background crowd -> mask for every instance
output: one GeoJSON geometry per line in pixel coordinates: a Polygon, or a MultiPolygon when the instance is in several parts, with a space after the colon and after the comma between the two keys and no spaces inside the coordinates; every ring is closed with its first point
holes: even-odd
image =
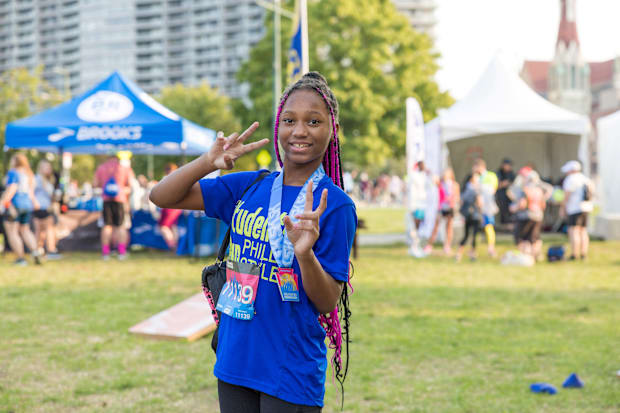
{"type": "MultiPolygon", "coordinates": [[[[101,211],[101,216],[97,224],[101,229],[101,250],[103,259],[108,261],[112,253],[116,253],[119,260],[124,260],[127,256],[132,213],[136,211],[148,211],[157,222],[158,230],[170,250],[176,250],[178,238],[176,225],[182,211],[162,209],[158,208],[147,199],[151,189],[158,181],[148,179],[143,175],[135,175],[128,157],[112,155],[97,167],[91,182],[85,182],[81,185],[74,179],[64,184],[60,173],[55,172],[51,162],[43,158],[37,164],[35,173],[30,166],[28,159],[24,154],[16,153],[11,157],[7,174],[0,179],[0,228],[5,236],[4,250],[12,250],[17,256],[14,265],[28,265],[28,254],[34,264],[40,265],[46,260],[54,260],[62,257],[57,248],[57,235],[60,216],[70,210],[101,211]]],[[[165,166],[165,175],[178,168],[173,162],[165,166]]]]}
{"type": "MultiPolygon", "coordinates": [[[[587,229],[588,215],[593,209],[592,202],[594,187],[591,180],[582,173],[580,162],[568,161],[562,168],[563,178],[555,182],[541,177],[533,165],[526,165],[517,170],[507,157],[495,171],[488,170],[484,159],[475,159],[470,174],[459,184],[451,167],[445,169],[440,176],[434,175],[421,160],[405,178],[395,174],[381,174],[372,180],[368,173],[354,170],[343,175],[345,191],[363,205],[406,207],[410,212],[407,221],[411,256],[422,258],[432,253],[435,243],[441,240],[443,254],[461,260],[469,244],[469,260],[476,260],[476,247],[480,232],[484,233],[489,257],[496,258],[496,230],[512,233],[517,252],[508,252],[501,262],[528,265],[544,258],[541,231],[566,232],[570,242],[570,259],[586,259],[589,242],[587,229]],[[457,250],[453,251],[455,232],[461,232],[456,242],[457,250]]],[[[111,155],[97,167],[92,182],[85,182],[80,186],[75,179],[62,186],[60,175],[46,159],[39,160],[34,173],[25,155],[18,153],[11,158],[9,171],[1,181],[0,213],[7,246],[17,254],[16,265],[27,265],[27,251],[36,265],[47,259],[58,259],[56,230],[60,214],[71,209],[101,211],[101,253],[105,261],[115,252],[120,261],[127,257],[132,212],[147,211],[157,222],[158,230],[170,250],[176,251],[178,239],[177,223],[182,211],[156,208],[148,199],[149,191],[158,182],[133,172],[129,156],[111,155]]],[[[551,248],[547,256],[561,258],[564,250],[551,248]]],[[[173,163],[165,165],[164,176],[178,167],[173,163]]]]}

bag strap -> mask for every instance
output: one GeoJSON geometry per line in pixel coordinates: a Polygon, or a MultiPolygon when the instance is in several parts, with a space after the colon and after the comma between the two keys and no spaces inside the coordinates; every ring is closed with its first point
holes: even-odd
{"type": "MultiPolygon", "coordinates": [[[[224,256],[229,245],[230,239],[230,225],[222,243],[219,250],[217,258],[217,262],[221,262],[224,260],[224,256]]],[[[241,195],[240,200],[244,196],[249,189],[259,182],[271,172],[265,170],[261,170],[255,180],[247,187],[245,189],[241,195]]]]}

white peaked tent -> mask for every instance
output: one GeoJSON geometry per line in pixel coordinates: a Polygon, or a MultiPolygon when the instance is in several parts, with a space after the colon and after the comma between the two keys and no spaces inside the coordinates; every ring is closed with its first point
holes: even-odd
{"type": "Polygon", "coordinates": [[[618,154],[620,154],[620,110],[609,115],[599,119],[597,122],[598,138],[598,157],[599,187],[596,192],[601,202],[601,210],[596,223],[596,233],[607,239],[620,239],[620,185],[617,184],[620,177],[620,162],[618,162],[618,154]]]}
{"type": "Polygon", "coordinates": [[[449,149],[451,163],[459,180],[463,179],[469,172],[474,159],[481,157],[486,161],[489,169],[496,169],[503,158],[508,157],[512,159],[516,168],[532,163],[543,177],[552,177],[557,180],[561,175],[560,168],[567,160],[578,159],[584,164],[585,171],[589,170],[587,140],[590,129],[590,122],[586,117],[569,111],[554,105],[535,93],[519,76],[515,70],[511,70],[499,54],[491,62],[471,91],[461,100],[439,115],[439,126],[440,139],[449,149]]]}

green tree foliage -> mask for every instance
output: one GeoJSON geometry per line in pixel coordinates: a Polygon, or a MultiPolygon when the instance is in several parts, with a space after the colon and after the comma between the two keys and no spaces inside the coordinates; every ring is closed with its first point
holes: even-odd
{"type": "MultiPolygon", "coordinates": [[[[0,74],[0,148],[4,148],[6,125],[12,121],[26,117],[58,104],[62,102],[65,98],[62,93],[50,86],[42,77],[42,66],[31,71],[27,69],[23,68],[12,69],[0,74]]],[[[33,165],[38,161],[41,155],[32,150],[27,153],[33,165]]],[[[7,167],[8,158],[10,154],[4,153],[3,170],[7,167]]]]}
{"type": "MultiPolygon", "coordinates": [[[[383,164],[387,159],[405,157],[405,98],[415,96],[421,104],[425,121],[435,117],[439,108],[450,106],[453,101],[447,92],[441,92],[434,79],[439,55],[434,51],[431,38],[412,29],[406,17],[396,10],[390,0],[312,0],[308,2],[310,70],[319,70],[327,79],[339,100],[344,160],[361,166],[383,164]]],[[[242,65],[238,75],[239,80],[250,85],[249,97],[253,105],[242,112],[244,125],[258,119],[262,126],[256,134],[257,138],[270,137],[272,128],[273,84],[272,71],[273,49],[273,15],[268,12],[266,36],[252,49],[249,60],[242,65]]],[[[282,67],[286,69],[286,58],[291,30],[291,20],[282,18],[282,42],[283,58],[282,67]]],[[[286,84],[286,70],[283,70],[283,84],[286,84]]],[[[287,7],[292,10],[293,2],[287,1],[287,7]]]]}
{"type": "MultiPolygon", "coordinates": [[[[240,121],[235,117],[231,108],[231,102],[229,98],[220,94],[217,90],[212,88],[208,84],[204,83],[198,86],[191,87],[178,84],[165,87],[162,91],[158,99],[160,103],[181,116],[199,125],[218,131],[222,131],[227,135],[240,130],[240,121]]],[[[181,165],[182,161],[182,156],[154,156],[154,177],[159,180],[163,175],[165,164],[171,162],[181,165]]],[[[135,172],[146,174],[147,168],[147,156],[133,156],[132,162],[135,172]]],[[[237,168],[252,168],[252,159],[238,162],[237,168]]]]}

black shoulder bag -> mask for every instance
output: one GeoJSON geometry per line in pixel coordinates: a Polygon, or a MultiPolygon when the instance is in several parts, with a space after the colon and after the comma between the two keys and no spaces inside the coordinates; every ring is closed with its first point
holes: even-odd
{"type": "MultiPolygon", "coordinates": [[[[221,290],[226,281],[226,262],[224,258],[230,242],[230,226],[219,249],[216,261],[214,264],[204,267],[202,271],[202,285],[205,296],[208,301],[212,311],[212,315],[217,327],[214,332],[212,337],[211,346],[214,352],[216,352],[218,343],[219,320],[222,313],[216,310],[216,305],[218,301],[221,290]]],[[[259,174],[255,180],[245,189],[240,198],[241,199],[250,188],[262,180],[270,172],[263,170],[259,174]]]]}

